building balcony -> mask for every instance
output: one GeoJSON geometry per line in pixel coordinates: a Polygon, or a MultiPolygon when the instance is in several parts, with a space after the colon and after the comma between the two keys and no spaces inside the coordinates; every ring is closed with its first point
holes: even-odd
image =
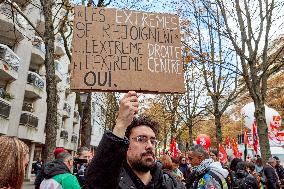
{"type": "Polygon", "coordinates": [[[71,143],[77,143],[78,138],[77,134],[73,133],[71,137],[71,143]]]}
{"type": "Polygon", "coordinates": [[[18,14],[16,10],[12,10],[11,6],[9,4],[5,3],[1,3],[0,6],[0,35],[9,39],[16,39],[19,41],[21,41],[24,37],[23,32],[27,26],[28,25],[26,20],[19,14],[18,14]]]}
{"type": "Polygon", "coordinates": [[[44,81],[37,73],[29,71],[28,74],[26,89],[25,93],[25,97],[31,99],[36,99],[41,98],[44,92],[45,83],[44,81]]]}
{"type": "Polygon", "coordinates": [[[55,74],[56,80],[57,82],[61,82],[63,78],[63,74],[61,73],[63,73],[63,69],[60,62],[56,60],[54,61],[55,67],[55,74]]]}
{"type": "Polygon", "coordinates": [[[66,117],[69,118],[70,118],[71,111],[71,107],[68,103],[64,103],[63,111],[63,115],[62,116],[66,118],[66,117]]]}
{"type": "Polygon", "coordinates": [[[68,140],[68,131],[66,130],[61,130],[60,134],[60,138],[66,140],[68,140]]]}
{"type": "Polygon", "coordinates": [[[58,37],[55,41],[55,54],[60,57],[64,55],[65,53],[63,42],[63,39],[60,37],[58,37]]]}
{"type": "Polygon", "coordinates": [[[44,64],[45,56],[45,46],[41,38],[36,36],[35,35],[33,42],[32,41],[33,46],[32,50],[31,59],[33,63],[40,66],[44,64]]]}
{"type": "Polygon", "coordinates": [[[22,113],[20,119],[20,125],[26,126],[28,127],[37,128],[38,126],[38,117],[34,114],[30,112],[26,111],[22,111],[22,113]]]}
{"type": "Polygon", "coordinates": [[[78,111],[74,111],[73,123],[74,123],[78,124],[80,119],[80,116],[78,111]]]}
{"type": "Polygon", "coordinates": [[[11,107],[11,103],[3,98],[3,97],[0,96],[0,117],[7,119],[9,118],[11,107]]]}
{"type": "Polygon", "coordinates": [[[17,79],[18,77],[18,71],[20,64],[20,59],[8,46],[1,44],[0,45],[0,79],[6,81],[13,81],[17,79]]]}

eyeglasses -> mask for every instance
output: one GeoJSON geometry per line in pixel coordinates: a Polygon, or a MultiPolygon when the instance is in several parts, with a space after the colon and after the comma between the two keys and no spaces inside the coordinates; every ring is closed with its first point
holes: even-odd
{"type": "Polygon", "coordinates": [[[155,139],[157,138],[152,137],[149,139],[147,136],[140,135],[140,136],[135,137],[131,138],[135,140],[139,143],[145,144],[149,141],[150,139],[150,141],[153,146],[156,146],[158,144],[158,140],[155,139]]]}

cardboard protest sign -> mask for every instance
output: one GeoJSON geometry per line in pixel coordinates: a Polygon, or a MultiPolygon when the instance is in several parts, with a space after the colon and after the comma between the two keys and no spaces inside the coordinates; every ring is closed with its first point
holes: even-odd
{"type": "Polygon", "coordinates": [[[126,91],[133,90],[145,92],[157,92],[164,93],[168,92],[175,93],[182,93],[185,91],[183,70],[183,64],[181,58],[181,43],[178,16],[169,14],[162,14],[125,10],[108,9],[95,7],[76,6],[75,9],[72,55],[71,89],[83,91],[126,91]]]}

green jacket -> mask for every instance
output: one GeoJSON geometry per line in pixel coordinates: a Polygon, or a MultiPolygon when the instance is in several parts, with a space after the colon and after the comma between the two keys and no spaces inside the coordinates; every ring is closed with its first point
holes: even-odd
{"type": "Polygon", "coordinates": [[[63,174],[59,174],[49,179],[44,179],[40,186],[40,189],[75,189],[79,189],[81,188],[76,177],[73,175],[69,173],[65,173],[63,174]]]}

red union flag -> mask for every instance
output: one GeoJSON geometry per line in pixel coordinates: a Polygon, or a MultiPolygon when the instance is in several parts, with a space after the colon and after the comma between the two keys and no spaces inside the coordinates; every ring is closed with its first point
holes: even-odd
{"type": "Polygon", "coordinates": [[[220,160],[223,164],[227,163],[228,159],[227,158],[227,154],[225,150],[221,144],[219,144],[219,152],[218,156],[220,160]]]}
{"type": "Polygon", "coordinates": [[[229,137],[227,135],[226,140],[226,149],[232,149],[232,148],[229,137]]]}
{"type": "Polygon", "coordinates": [[[175,159],[177,156],[177,151],[176,144],[177,146],[176,141],[176,140],[177,139],[173,138],[172,143],[170,145],[170,150],[171,154],[175,159]]]}
{"type": "Polygon", "coordinates": [[[240,157],[240,153],[238,149],[238,145],[235,138],[233,138],[232,141],[232,147],[234,156],[238,158],[240,157]]]}
{"type": "Polygon", "coordinates": [[[257,126],[255,121],[254,121],[252,129],[253,143],[253,147],[255,152],[257,153],[258,149],[257,151],[258,144],[258,140],[257,127],[257,126]]]}

